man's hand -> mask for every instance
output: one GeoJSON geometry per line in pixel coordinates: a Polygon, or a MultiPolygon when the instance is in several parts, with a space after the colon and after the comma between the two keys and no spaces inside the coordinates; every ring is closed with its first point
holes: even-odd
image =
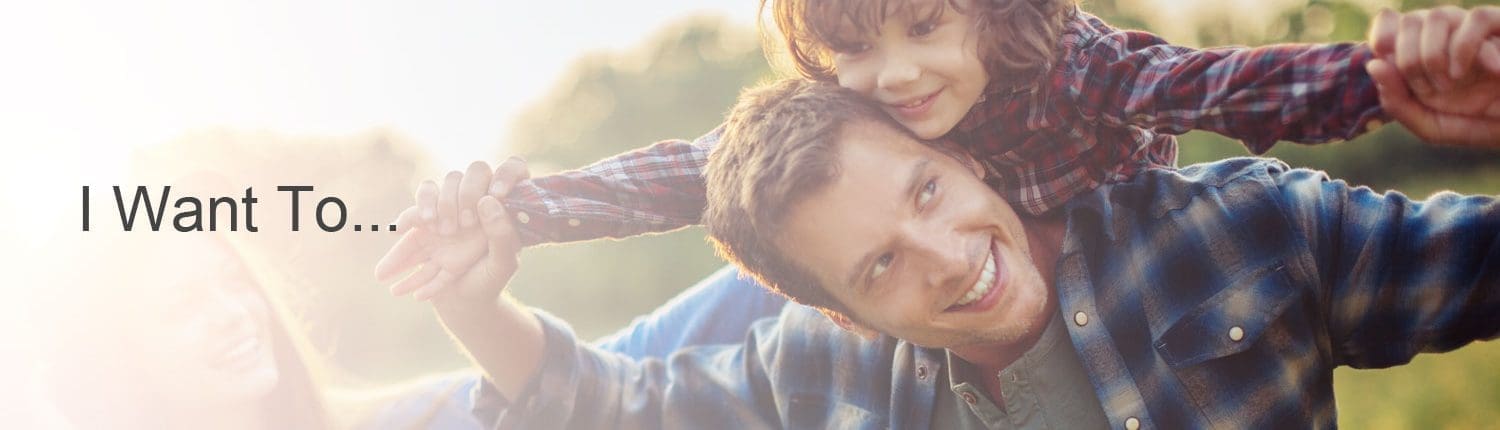
{"type": "Polygon", "coordinates": [[[1485,6],[1467,12],[1452,6],[1400,14],[1387,10],[1378,16],[1371,32],[1371,44],[1378,58],[1366,66],[1379,91],[1383,108],[1419,137],[1432,143],[1500,147],[1500,38],[1495,37],[1500,31],[1500,7],[1485,6]]]}
{"type": "Polygon", "coordinates": [[[501,295],[518,266],[517,257],[520,245],[516,232],[500,201],[516,183],[527,177],[524,161],[514,157],[498,166],[492,176],[485,163],[473,163],[465,173],[451,171],[440,188],[435,182],[426,181],[418,188],[416,205],[402,212],[397,221],[398,230],[404,234],[376,266],[377,278],[386,283],[415,268],[413,272],[392,287],[392,293],[398,295],[410,293],[416,298],[431,301],[440,320],[499,391],[508,398],[516,399],[539,370],[545,342],[541,324],[530,310],[501,295]]]}
{"type": "Polygon", "coordinates": [[[513,158],[499,165],[492,176],[487,164],[480,162],[471,163],[467,173],[449,172],[440,189],[435,182],[426,181],[417,189],[417,205],[403,211],[397,222],[398,230],[406,232],[377,264],[376,276],[385,283],[414,268],[418,269],[391,287],[391,293],[397,295],[411,294],[420,301],[433,298],[457,281],[463,285],[455,296],[471,300],[488,300],[496,297],[515,270],[515,256],[521,247],[518,237],[498,199],[505,196],[515,184],[529,176],[523,159],[513,158]]]}

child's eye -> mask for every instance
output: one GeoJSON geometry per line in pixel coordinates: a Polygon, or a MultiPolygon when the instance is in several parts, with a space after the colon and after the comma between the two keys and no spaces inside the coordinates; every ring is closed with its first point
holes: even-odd
{"type": "Polygon", "coordinates": [[[856,55],[867,51],[870,49],[870,45],[866,43],[838,43],[831,45],[831,48],[835,53],[843,55],[856,55]]]}
{"type": "Polygon", "coordinates": [[[895,256],[891,253],[886,253],[881,255],[872,266],[870,276],[873,279],[878,278],[882,273],[888,269],[895,256]]]}
{"type": "Polygon", "coordinates": [[[912,37],[919,37],[927,35],[931,33],[935,30],[936,26],[935,22],[927,21],[929,22],[924,22],[913,25],[909,31],[912,37]]]}
{"type": "Polygon", "coordinates": [[[935,194],[937,188],[936,177],[928,180],[921,190],[920,190],[916,200],[917,205],[919,210],[925,208],[927,204],[935,194]]]}

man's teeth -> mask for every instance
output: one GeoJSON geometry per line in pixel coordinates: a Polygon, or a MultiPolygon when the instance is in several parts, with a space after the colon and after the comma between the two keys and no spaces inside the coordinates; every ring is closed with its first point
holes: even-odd
{"type": "Polygon", "coordinates": [[[996,267],[995,259],[992,250],[991,254],[987,255],[986,261],[980,277],[967,293],[956,304],[959,306],[964,306],[972,303],[987,294],[994,284],[995,279],[996,267]]]}

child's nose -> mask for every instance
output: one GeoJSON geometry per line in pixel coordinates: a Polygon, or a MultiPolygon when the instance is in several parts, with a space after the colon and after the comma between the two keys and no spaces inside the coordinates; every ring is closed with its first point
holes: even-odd
{"type": "Polygon", "coordinates": [[[883,90],[899,90],[903,89],[916,79],[920,74],[920,68],[906,56],[898,53],[887,56],[877,78],[877,85],[883,90]]]}

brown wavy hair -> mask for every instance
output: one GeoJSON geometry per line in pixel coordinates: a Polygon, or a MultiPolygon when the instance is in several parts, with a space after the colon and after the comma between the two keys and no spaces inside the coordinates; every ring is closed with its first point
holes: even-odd
{"type": "Polygon", "coordinates": [[[870,101],[851,90],[829,83],[796,78],[789,78],[745,91],[729,114],[721,140],[710,157],[705,173],[707,200],[703,221],[713,243],[721,256],[741,267],[763,285],[798,302],[821,310],[853,317],[818,282],[808,269],[788,258],[776,246],[790,209],[830,183],[839,175],[839,141],[842,131],[851,124],[866,121],[885,125],[894,130],[909,133],[870,101]]]}
{"type": "MultiPolygon", "coordinates": [[[[1076,8],[1076,0],[971,0],[967,7],[958,0],[933,0],[939,4],[928,13],[941,14],[950,9],[967,15],[976,13],[975,32],[979,38],[979,55],[992,81],[1008,87],[1027,84],[1052,67],[1065,22],[1076,8]]],[[[836,81],[837,71],[833,63],[831,47],[837,43],[836,32],[843,22],[850,22],[861,33],[877,31],[886,18],[897,13],[918,13],[912,0],[761,0],[760,12],[763,16],[769,8],[778,32],[767,31],[765,17],[759,20],[760,32],[768,59],[774,64],[784,64],[788,59],[797,75],[820,81],[836,81]],[[774,54],[785,50],[787,59],[774,54]]]]}

